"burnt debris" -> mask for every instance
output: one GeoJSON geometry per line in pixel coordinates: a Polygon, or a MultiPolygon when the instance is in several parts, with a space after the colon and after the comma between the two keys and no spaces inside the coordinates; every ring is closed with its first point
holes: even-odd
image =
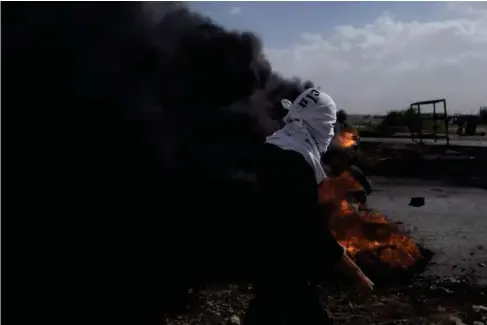
{"type": "Polygon", "coordinates": [[[413,207],[420,207],[425,205],[425,198],[423,197],[412,197],[410,200],[409,205],[413,207]]]}

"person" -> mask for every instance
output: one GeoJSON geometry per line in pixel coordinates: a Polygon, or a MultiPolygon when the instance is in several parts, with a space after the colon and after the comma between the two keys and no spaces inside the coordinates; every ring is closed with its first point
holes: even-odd
{"type": "Polygon", "coordinates": [[[348,125],[348,115],[345,110],[341,109],[337,112],[337,121],[335,125],[335,134],[338,134],[340,130],[348,125]]]}
{"type": "Polygon", "coordinates": [[[331,97],[312,87],[300,94],[292,104],[288,113],[284,118],[285,126],[268,137],[263,145],[257,175],[257,184],[260,198],[265,217],[260,219],[259,231],[253,234],[253,240],[262,243],[259,278],[254,281],[256,297],[251,303],[244,323],[251,325],[264,324],[332,324],[321,303],[317,283],[331,276],[335,268],[350,277],[362,294],[369,294],[373,288],[373,284],[354,262],[347,256],[344,249],[332,236],[324,219],[318,201],[318,186],[325,179],[326,175],[321,163],[321,155],[326,152],[334,133],[334,124],[336,120],[336,106],[331,97]]]}
{"type": "Polygon", "coordinates": [[[358,154],[359,136],[357,128],[349,122],[348,115],[345,110],[342,109],[337,112],[337,122],[334,129],[335,135],[341,132],[348,132],[354,135],[353,139],[355,143],[348,148],[341,148],[339,144],[336,143],[336,141],[331,143],[331,150],[328,150],[322,161],[325,165],[325,169],[330,167],[330,172],[336,176],[347,169],[355,180],[360,183],[366,195],[370,195],[372,191],[372,184],[370,180],[354,162],[358,154]]]}
{"type": "MultiPolygon", "coordinates": [[[[322,162],[324,170],[331,176],[336,177],[340,176],[343,172],[348,171],[355,181],[359,183],[364,195],[367,196],[371,194],[372,190],[372,184],[370,180],[360,168],[353,163],[356,160],[357,150],[356,146],[346,148],[342,148],[338,146],[330,146],[327,152],[322,157],[322,162]]],[[[365,203],[366,198],[365,197],[361,200],[361,203],[365,203]]]]}
{"type": "Polygon", "coordinates": [[[353,134],[353,139],[356,143],[355,147],[356,145],[357,147],[359,140],[359,133],[356,127],[351,123],[350,122],[348,118],[348,115],[344,109],[340,109],[337,113],[337,122],[336,122],[334,130],[335,130],[335,135],[340,133],[341,132],[348,132],[353,134]]]}

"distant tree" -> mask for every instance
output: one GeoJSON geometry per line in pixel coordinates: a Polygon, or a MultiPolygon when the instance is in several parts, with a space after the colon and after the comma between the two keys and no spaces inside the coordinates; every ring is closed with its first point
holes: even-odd
{"type": "Polygon", "coordinates": [[[404,115],[403,111],[399,111],[395,110],[396,111],[392,111],[388,112],[382,122],[382,124],[386,125],[387,126],[395,126],[402,125],[404,122],[403,114],[404,115]]]}
{"type": "Polygon", "coordinates": [[[487,107],[481,107],[479,113],[480,119],[482,123],[487,124],[487,107]]]}
{"type": "Polygon", "coordinates": [[[377,127],[377,131],[384,135],[390,136],[400,130],[407,128],[410,132],[415,133],[419,131],[420,121],[420,117],[418,113],[412,110],[408,109],[402,110],[396,110],[388,112],[381,122],[377,127]]]}

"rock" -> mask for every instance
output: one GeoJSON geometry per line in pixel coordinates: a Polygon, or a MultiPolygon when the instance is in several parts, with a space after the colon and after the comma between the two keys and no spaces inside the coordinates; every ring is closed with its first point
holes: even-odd
{"type": "Polygon", "coordinates": [[[407,320],[396,320],[392,323],[395,325],[402,325],[407,323],[409,321],[407,320]]]}
{"type": "Polygon", "coordinates": [[[236,315],[232,315],[229,320],[229,324],[234,325],[240,325],[241,323],[240,318],[236,315]]]}
{"type": "Polygon", "coordinates": [[[436,315],[428,319],[428,325],[466,325],[461,319],[454,315],[445,313],[440,313],[442,314],[436,315]]]}
{"type": "Polygon", "coordinates": [[[478,321],[474,321],[473,324],[474,325],[486,325],[482,322],[478,321]]]}
{"type": "Polygon", "coordinates": [[[423,197],[412,197],[410,200],[409,205],[415,207],[420,207],[425,205],[425,198],[423,197]]]}
{"type": "Polygon", "coordinates": [[[455,325],[466,325],[461,319],[455,316],[451,315],[450,315],[448,320],[450,321],[452,325],[454,324],[455,325]]]}
{"type": "Polygon", "coordinates": [[[485,312],[483,313],[487,312],[487,307],[482,305],[473,305],[472,308],[475,312],[485,312]]]}
{"type": "Polygon", "coordinates": [[[479,266],[482,267],[486,267],[486,264],[484,263],[479,263],[479,266]]]}

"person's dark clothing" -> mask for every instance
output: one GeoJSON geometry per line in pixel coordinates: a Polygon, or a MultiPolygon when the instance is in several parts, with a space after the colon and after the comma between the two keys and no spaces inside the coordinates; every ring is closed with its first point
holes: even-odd
{"type": "Polygon", "coordinates": [[[359,182],[362,186],[367,195],[369,195],[372,191],[372,185],[370,180],[369,179],[363,172],[360,168],[353,164],[350,168],[350,172],[357,182],[359,182]]]}
{"type": "Polygon", "coordinates": [[[262,151],[257,180],[262,207],[265,211],[262,222],[265,230],[265,237],[272,240],[272,245],[267,245],[272,251],[272,255],[266,264],[273,263],[272,267],[293,276],[296,280],[318,280],[323,273],[342,257],[343,249],[330,233],[324,220],[318,202],[318,188],[312,168],[300,153],[288,150],[284,150],[274,145],[265,144],[262,151]]]}
{"type": "Polygon", "coordinates": [[[280,283],[257,283],[255,288],[256,294],[256,298],[251,301],[249,308],[244,320],[244,325],[332,325],[333,321],[328,315],[321,300],[319,288],[311,285],[293,286],[288,286],[286,282],[280,283]]]}
{"type": "Polygon", "coordinates": [[[332,324],[321,304],[315,283],[326,274],[330,274],[331,268],[343,255],[344,251],[329,231],[324,217],[321,213],[318,201],[318,188],[312,168],[299,153],[283,149],[270,144],[264,144],[262,151],[257,180],[262,207],[264,211],[258,239],[263,243],[261,268],[266,272],[259,272],[259,277],[255,282],[256,298],[251,304],[246,323],[250,325],[265,324],[332,324]]]}

